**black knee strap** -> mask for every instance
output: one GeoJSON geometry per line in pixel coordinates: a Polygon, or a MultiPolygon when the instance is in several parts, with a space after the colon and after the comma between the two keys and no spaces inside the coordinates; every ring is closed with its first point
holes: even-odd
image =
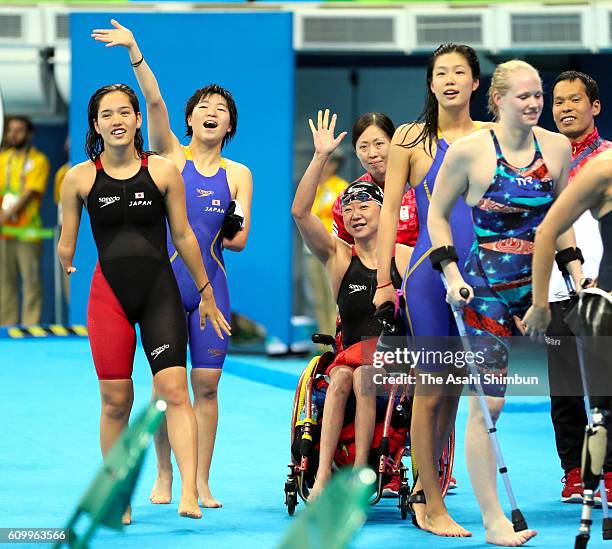
{"type": "Polygon", "coordinates": [[[435,270],[442,271],[441,262],[447,260],[451,261],[458,262],[459,258],[457,253],[455,247],[451,245],[452,246],[443,246],[435,249],[430,253],[429,258],[431,262],[432,266],[435,270]]]}

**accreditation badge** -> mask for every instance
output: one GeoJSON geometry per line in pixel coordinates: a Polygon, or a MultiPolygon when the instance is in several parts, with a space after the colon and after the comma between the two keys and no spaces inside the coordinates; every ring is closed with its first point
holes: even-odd
{"type": "MultiPolygon", "coordinates": [[[[6,212],[10,210],[18,201],[18,196],[12,193],[6,193],[2,198],[1,209],[6,212]]],[[[8,220],[11,222],[16,222],[18,216],[14,215],[8,220]]]]}
{"type": "Polygon", "coordinates": [[[12,193],[7,193],[3,195],[2,200],[1,206],[3,211],[7,211],[13,207],[18,201],[18,196],[12,193]]]}

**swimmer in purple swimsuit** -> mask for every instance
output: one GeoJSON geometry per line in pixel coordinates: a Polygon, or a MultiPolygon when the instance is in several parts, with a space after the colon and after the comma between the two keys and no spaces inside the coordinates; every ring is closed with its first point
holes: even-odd
{"type": "MultiPolygon", "coordinates": [[[[149,144],[152,149],[172,161],[182,173],[185,185],[188,219],[198,240],[211,285],[217,305],[226,318],[230,317],[228,288],[222,250],[241,251],[245,247],[249,231],[252,190],[252,178],[250,170],[245,166],[220,156],[223,147],[236,133],[237,110],[230,92],[217,85],[209,85],[196,91],[187,102],[185,110],[187,133],[191,140],[188,146],[182,146],[171,129],[167,110],[154,75],[143,56],[130,30],[112,20],[113,30],[94,30],[93,37],[112,46],[119,45],[127,47],[134,71],[147,104],[149,144]],[[236,230],[236,217],[227,215],[231,205],[244,221],[236,230]],[[228,221],[233,218],[233,230],[228,221]]],[[[168,250],[183,301],[189,329],[189,344],[192,364],[191,379],[194,396],[194,408],[198,425],[198,469],[197,484],[200,501],[204,507],[221,507],[221,503],[213,497],[209,485],[209,475],[218,421],[217,389],[228,345],[228,338],[220,339],[210,325],[203,330],[199,330],[198,290],[189,277],[186,268],[169,239],[168,250]]],[[[158,475],[150,497],[151,503],[169,503],[171,499],[172,469],[167,432],[163,424],[155,438],[158,461],[158,475]]]]}
{"type": "MultiPolygon", "coordinates": [[[[445,299],[445,292],[438,273],[433,269],[428,257],[432,249],[427,223],[429,205],[437,174],[450,143],[479,129],[483,124],[475,122],[470,118],[470,104],[473,92],[479,87],[480,67],[476,52],[467,45],[442,44],[429,59],[427,75],[427,102],[419,121],[401,126],[394,135],[389,155],[384,202],[381,214],[378,245],[378,285],[383,288],[377,291],[373,301],[376,306],[393,299],[388,287],[384,288],[389,280],[389,264],[394,241],[401,200],[406,184],[415,188],[419,220],[421,226],[409,267],[404,276],[409,334],[413,336],[447,336],[456,334],[452,313],[445,299]]],[[[446,513],[439,485],[438,460],[455,422],[457,403],[441,394],[436,394],[430,386],[424,391],[417,375],[411,426],[411,447],[418,472],[410,500],[413,524],[441,536],[471,536],[446,513]]],[[[459,255],[465,257],[474,236],[467,206],[461,200],[453,212],[451,221],[459,255]]]]}

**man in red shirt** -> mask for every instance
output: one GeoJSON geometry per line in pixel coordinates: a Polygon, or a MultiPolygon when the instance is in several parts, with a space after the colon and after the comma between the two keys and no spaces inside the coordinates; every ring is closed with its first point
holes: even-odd
{"type": "MultiPolygon", "coordinates": [[[[549,296],[551,320],[547,333],[550,343],[547,347],[551,403],[551,415],[555,432],[557,450],[565,475],[563,479],[564,485],[561,496],[562,502],[581,502],[583,493],[580,471],[582,445],[587,421],[575,341],[572,333],[563,318],[570,305],[570,298],[560,272],[555,268],[551,279],[549,296]]],[[[570,139],[572,146],[572,162],[569,177],[569,184],[585,164],[602,152],[612,147],[612,142],[602,139],[599,135],[594,120],[601,110],[598,85],[589,75],[575,71],[566,71],[558,76],[553,86],[553,117],[560,132],[570,139]]],[[[583,271],[587,277],[596,278],[603,248],[597,222],[589,212],[585,212],[574,225],[577,244],[584,257],[583,271]]],[[[608,500],[612,499],[612,437],[609,437],[607,454],[604,465],[604,478],[608,500]]],[[[598,492],[595,497],[597,502],[600,498],[598,492]]]]}

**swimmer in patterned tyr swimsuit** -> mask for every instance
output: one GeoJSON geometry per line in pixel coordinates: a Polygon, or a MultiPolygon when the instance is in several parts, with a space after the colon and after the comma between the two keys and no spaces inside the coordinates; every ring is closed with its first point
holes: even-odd
{"type": "MultiPolygon", "coordinates": [[[[185,188],[188,219],[200,247],[205,268],[209,277],[217,306],[226,319],[230,318],[229,292],[222,252],[222,239],[221,230],[228,207],[232,199],[227,177],[226,162],[222,157],[218,171],[213,176],[203,176],[196,168],[189,147],[183,147],[186,162],[182,172],[185,188]]],[[[180,291],[184,308],[188,319],[190,355],[193,368],[222,368],[230,338],[220,339],[210,322],[204,330],[200,330],[200,319],[198,307],[200,299],[198,290],[183,261],[178,255],[168,231],[168,252],[180,291]]]]}
{"type": "MultiPolygon", "coordinates": [[[[539,144],[534,134],[535,153],[532,162],[525,168],[514,167],[506,160],[493,130],[490,130],[496,153],[496,168],[492,183],[476,206],[472,208],[475,238],[464,266],[464,279],[474,289],[474,299],[464,308],[464,318],[468,335],[491,337],[474,337],[474,351],[482,350],[485,354],[485,362],[478,367],[483,371],[503,376],[507,373],[509,336],[518,334],[514,318],[522,319],[531,303],[532,281],[532,257],[535,232],[554,200],[554,182],[543,159],[539,144]]],[[[490,396],[504,396],[506,387],[503,383],[483,384],[484,391],[490,396]]]]}

